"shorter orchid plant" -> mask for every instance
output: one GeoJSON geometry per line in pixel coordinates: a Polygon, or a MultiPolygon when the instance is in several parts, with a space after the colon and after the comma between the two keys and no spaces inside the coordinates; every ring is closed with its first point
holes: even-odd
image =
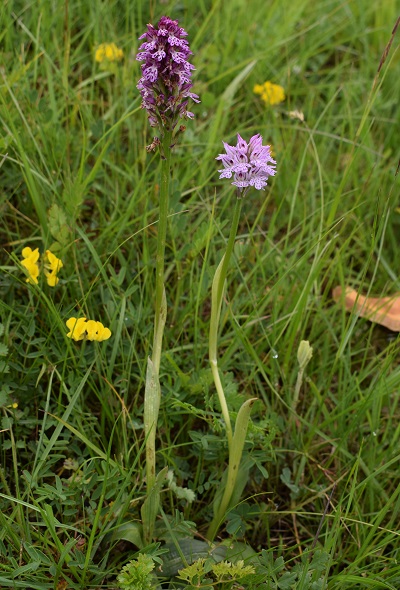
{"type": "Polygon", "coordinates": [[[251,410],[256,398],[246,400],[241,407],[237,416],[234,431],[232,426],[228,408],[218,368],[217,344],[218,340],[218,330],[226,276],[239,224],[242,201],[252,186],[258,190],[264,190],[269,177],[276,175],[275,160],[271,157],[270,146],[263,146],[261,134],[254,135],[247,143],[238,133],[236,146],[231,146],[224,142],[225,154],[220,154],[216,159],[221,161],[224,167],[220,171],[220,178],[234,178],[231,184],[236,187],[236,200],[231,228],[226,250],[215,272],[212,287],[212,301],[209,338],[209,356],[213,377],[219,400],[225,424],[228,444],[229,458],[227,477],[221,501],[215,506],[214,517],[210,525],[207,536],[212,541],[224,517],[234,491],[248,427],[251,410]]]}

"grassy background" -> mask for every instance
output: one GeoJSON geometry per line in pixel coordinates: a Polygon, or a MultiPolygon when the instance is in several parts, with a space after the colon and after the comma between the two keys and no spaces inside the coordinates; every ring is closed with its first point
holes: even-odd
{"type": "MultiPolygon", "coordinates": [[[[331,556],[325,578],[326,588],[400,588],[399,543],[400,372],[397,335],[346,313],[331,298],[332,287],[346,284],[379,295],[400,290],[398,251],[400,220],[398,209],[399,65],[398,34],[378,76],[376,72],[397,17],[395,2],[282,0],[150,2],[6,1],[0,9],[0,79],[1,337],[2,372],[0,586],[18,588],[113,588],[118,571],[135,552],[134,527],[144,495],[142,409],[146,361],[152,338],[159,159],[144,150],[152,137],[136,88],[140,64],[135,59],[140,33],[166,13],[188,30],[195,67],[195,89],[202,101],[175,151],[167,255],[168,316],[161,370],[163,397],[159,423],[158,462],[173,469],[179,484],[192,488],[198,497],[191,506],[164,491],[163,507],[177,536],[190,520],[203,535],[212,516],[210,505],[227,461],[227,450],[207,360],[211,280],[227,237],[234,193],[229,183],[218,180],[216,157],[225,141],[233,143],[238,132],[246,139],[258,132],[273,146],[278,172],[265,193],[251,193],[246,200],[222,319],[220,364],[234,415],[245,397],[259,397],[245,454],[249,475],[241,500],[220,536],[244,537],[257,551],[267,548],[293,565],[314,541],[331,493],[331,505],[316,540],[331,556]],[[28,286],[17,262],[25,245],[43,250],[52,244],[58,221],[47,212],[56,204],[65,215],[62,279],[56,289],[28,286]],[[73,343],[66,338],[65,319],[81,314],[109,325],[114,335],[106,343],[73,343]],[[302,338],[310,341],[314,351],[295,416],[290,410],[298,369],[296,351],[302,338]],[[101,42],[116,42],[126,53],[123,61],[109,72],[94,62],[94,49],[101,42]],[[287,100],[277,107],[266,107],[252,91],[254,84],[270,80],[284,86],[287,100]],[[305,123],[287,116],[294,108],[304,112],[305,123]]],[[[157,539],[165,539],[165,520],[160,520],[157,539]]]]}

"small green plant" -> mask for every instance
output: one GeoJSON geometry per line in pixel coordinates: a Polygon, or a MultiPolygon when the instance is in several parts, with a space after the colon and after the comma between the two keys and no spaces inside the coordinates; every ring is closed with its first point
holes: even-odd
{"type": "Polygon", "coordinates": [[[151,556],[140,553],[136,559],[132,559],[128,564],[123,567],[117,578],[118,582],[118,587],[122,590],[151,590],[154,586],[155,580],[154,576],[151,572],[154,570],[155,564],[151,556]]]}
{"type": "Polygon", "coordinates": [[[243,560],[239,560],[235,563],[224,561],[217,563],[202,558],[195,561],[194,563],[179,571],[177,578],[187,582],[187,588],[193,589],[198,588],[211,588],[216,587],[227,588],[231,588],[234,583],[255,573],[255,568],[251,565],[245,565],[243,560]]]}
{"type": "Polygon", "coordinates": [[[317,550],[311,559],[304,557],[300,563],[289,568],[282,557],[274,559],[271,552],[263,550],[261,554],[246,561],[240,559],[234,562],[225,560],[217,563],[210,558],[199,558],[190,565],[180,570],[176,578],[185,581],[189,589],[202,588],[230,588],[237,587],[236,583],[240,581],[240,586],[249,590],[326,590],[326,578],[329,556],[326,552],[317,550]]]}

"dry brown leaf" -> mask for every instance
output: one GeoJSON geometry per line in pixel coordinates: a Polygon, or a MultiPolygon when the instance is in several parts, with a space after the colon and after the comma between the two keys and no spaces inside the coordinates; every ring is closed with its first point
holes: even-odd
{"type": "Polygon", "coordinates": [[[349,311],[356,311],[362,317],[386,327],[395,332],[400,332],[400,293],[396,293],[389,297],[366,297],[357,293],[357,291],[347,286],[343,298],[343,291],[342,287],[338,286],[333,289],[332,295],[334,300],[338,302],[344,301],[345,308],[349,311]]]}

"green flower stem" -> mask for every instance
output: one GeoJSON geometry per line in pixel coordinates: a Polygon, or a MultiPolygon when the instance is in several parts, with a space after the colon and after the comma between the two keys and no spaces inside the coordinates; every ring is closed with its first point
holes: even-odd
{"type": "MultiPolygon", "coordinates": [[[[297,377],[294,394],[292,402],[292,407],[293,413],[297,411],[296,410],[298,404],[300,392],[302,386],[304,374],[304,369],[300,367],[297,377]]],[[[291,417],[295,416],[291,413],[291,417]]]]}
{"type": "Polygon", "coordinates": [[[232,427],[229,415],[229,412],[224,392],[219,373],[218,367],[217,360],[210,360],[211,366],[214,382],[217,392],[221,407],[223,417],[225,422],[226,428],[226,432],[228,443],[229,453],[231,448],[233,435],[232,431],[232,427]]]}
{"type": "Polygon", "coordinates": [[[226,276],[228,267],[233,250],[239,223],[241,208],[241,199],[238,198],[235,205],[232,223],[225,254],[217,268],[213,279],[211,313],[209,339],[209,357],[214,381],[221,407],[223,417],[225,422],[229,454],[228,470],[226,482],[220,486],[224,488],[220,503],[216,507],[213,518],[207,533],[207,539],[213,540],[229,506],[235,488],[252,406],[255,400],[246,400],[240,409],[236,421],[235,428],[233,432],[227,404],[218,368],[218,331],[226,276]]]}
{"type": "Polygon", "coordinates": [[[155,369],[158,375],[160,365],[163,333],[165,321],[164,316],[164,309],[163,301],[165,297],[164,290],[164,265],[166,237],[169,196],[169,189],[171,165],[171,153],[172,133],[166,131],[162,141],[161,152],[162,156],[161,167],[161,176],[159,206],[159,217],[157,241],[156,272],[156,287],[155,320],[152,359],[155,369]]]}
{"type": "Polygon", "coordinates": [[[230,259],[233,250],[240,217],[241,205],[241,199],[237,199],[234,211],[233,219],[227,245],[226,251],[216,271],[213,282],[212,289],[212,300],[210,324],[209,339],[209,357],[214,381],[221,407],[226,428],[229,450],[230,452],[232,441],[232,428],[225,396],[219,374],[217,353],[218,331],[225,280],[230,259]]]}
{"type": "Polygon", "coordinates": [[[143,513],[143,531],[146,544],[150,543],[158,510],[159,503],[158,498],[160,493],[152,494],[156,483],[156,434],[161,395],[161,390],[159,380],[159,371],[161,358],[163,335],[167,312],[166,296],[164,283],[165,265],[165,254],[171,163],[171,154],[172,132],[165,132],[161,146],[161,178],[159,200],[159,217],[157,241],[155,302],[155,316],[152,357],[148,359],[144,401],[144,426],[146,441],[146,475],[147,497],[148,501],[147,508],[143,513]]]}

